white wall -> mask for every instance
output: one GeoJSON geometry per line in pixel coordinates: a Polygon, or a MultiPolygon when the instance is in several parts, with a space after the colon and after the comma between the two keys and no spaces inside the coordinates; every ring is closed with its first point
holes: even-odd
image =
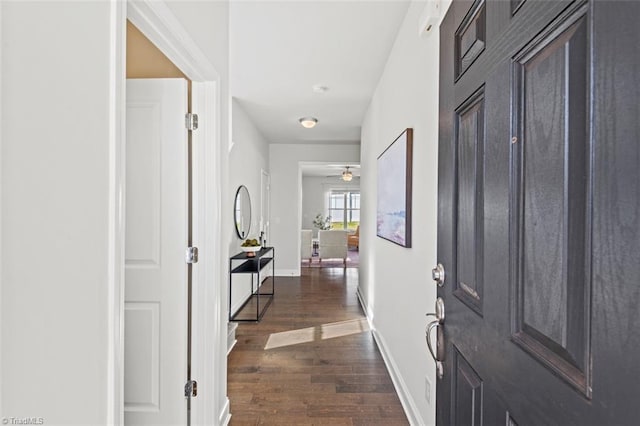
{"type": "MultiPolygon", "coordinates": [[[[429,277],[430,266],[436,265],[438,105],[438,78],[439,38],[437,29],[430,35],[418,36],[418,20],[425,5],[423,1],[410,6],[368,110],[362,127],[361,182],[362,196],[359,293],[363,299],[374,328],[376,337],[386,358],[408,415],[413,424],[435,424],[435,366],[425,344],[424,330],[427,320],[424,314],[433,310],[436,296],[436,287],[429,277]],[[414,128],[413,175],[413,248],[404,248],[376,237],[376,187],[377,157],[407,127],[414,128]],[[425,375],[431,383],[431,401],[425,401],[425,375]]],[[[445,0],[443,10],[447,9],[450,2],[445,0]]]]}
{"type": "Polygon", "coordinates": [[[318,228],[314,227],[313,222],[317,214],[321,213],[326,217],[328,207],[326,197],[326,193],[333,189],[338,190],[360,191],[360,178],[354,176],[351,182],[344,182],[338,177],[324,178],[326,177],[302,176],[302,229],[312,229],[314,237],[317,237],[318,228]]]}
{"type": "Polygon", "coordinates": [[[106,424],[108,417],[108,290],[109,138],[110,6],[107,2],[67,3],[1,2],[2,57],[1,178],[2,209],[1,274],[2,295],[1,318],[2,363],[1,367],[2,407],[1,417],[41,416],[46,424],[106,424]]]}
{"type": "MultiPolygon", "coordinates": [[[[106,424],[119,420],[111,411],[115,389],[109,389],[113,366],[108,365],[110,333],[109,320],[109,280],[113,279],[109,265],[110,138],[117,130],[112,119],[116,106],[109,101],[116,89],[110,82],[114,59],[110,44],[111,36],[118,28],[118,16],[111,14],[118,2],[104,0],[89,2],[0,2],[1,54],[1,168],[0,191],[2,211],[0,255],[0,282],[2,297],[0,308],[0,417],[41,416],[46,424],[106,424]]],[[[221,140],[226,144],[229,138],[228,65],[228,1],[171,1],[168,6],[221,75],[219,111],[222,117],[221,140]]],[[[217,389],[201,389],[201,396],[208,395],[210,410],[223,414],[226,404],[226,353],[220,350],[221,356],[213,359],[217,389]]],[[[218,260],[221,282],[226,282],[226,258],[218,260]]],[[[228,188],[226,156],[222,161],[224,197],[228,188]]],[[[226,347],[226,337],[223,333],[215,347],[226,347]]],[[[218,321],[226,321],[226,311],[216,312],[218,321]]],[[[222,217],[231,222],[231,210],[222,217]]]]}
{"type": "MultiPolygon", "coordinates": [[[[255,126],[240,104],[234,99],[232,105],[232,134],[233,146],[229,156],[229,193],[227,206],[229,210],[233,210],[236,191],[240,185],[246,186],[249,192],[251,200],[251,226],[249,237],[258,239],[260,232],[261,186],[261,174],[262,170],[268,171],[269,163],[269,149],[267,141],[255,126]]],[[[233,277],[232,311],[236,311],[251,293],[250,275],[237,275],[233,277]]],[[[240,251],[240,245],[242,241],[235,232],[235,226],[233,220],[228,223],[224,223],[222,227],[230,227],[232,230],[229,241],[229,255],[232,256],[240,251]]]]}
{"type": "Polygon", "coordinates": [[[289,275],[296,276],[300,274],[300,236],[302,208],[302,177],[300,167],[300,162],[358,162],[360,158],[360,145],[320,144],[270,144],[269,159],[271,174],[271,225],[272,243],[276,250],[276,275],[289,275]]]}

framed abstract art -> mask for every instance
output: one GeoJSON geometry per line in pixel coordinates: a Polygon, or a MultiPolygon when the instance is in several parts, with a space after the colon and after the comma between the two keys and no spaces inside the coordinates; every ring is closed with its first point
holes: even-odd
{"type": "Polygon", "coordinates": [[[411,236],[412,182],[412,157],[413,129],[407,127],[377,159],[377,236],[407,248],[411,247],[411,236]]]}

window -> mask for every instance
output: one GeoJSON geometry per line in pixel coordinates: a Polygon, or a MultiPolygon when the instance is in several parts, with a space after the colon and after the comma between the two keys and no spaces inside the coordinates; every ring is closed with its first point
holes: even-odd
{"type": "Polygon", "coordinates": [[[331,217],[331,229],[342,229],[355,230],[359,224],[360,218],[360,192],[336,191],[331,191],[329,198],[329,214],[331,217]]]}

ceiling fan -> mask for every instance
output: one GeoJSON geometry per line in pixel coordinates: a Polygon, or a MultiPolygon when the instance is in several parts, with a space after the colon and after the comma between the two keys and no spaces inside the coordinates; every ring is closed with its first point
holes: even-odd
{"type": "Polygon", "coordinates": [[[324,176],[328,178],[338,177],[342,179],[343,181],[348,182],[352,181],[353,177],[353,173],[350,169],[354,167],[355,166],[340,166],[340,168],[344,168],[344,170],[340,173],[342,174],[335,174],[324,176]]]}
{"type": "Polygon", "coordinates": [[[351,181],[353,177],[353,173],[348,169],[351,167],[347,166],[346,166],[345,170],[342,173],[342,180],[346,182],[350,182],[351,181]]]}

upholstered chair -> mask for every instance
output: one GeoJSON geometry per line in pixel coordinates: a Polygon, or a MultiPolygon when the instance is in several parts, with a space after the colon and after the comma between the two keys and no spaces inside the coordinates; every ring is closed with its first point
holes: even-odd
{"type": "Polygon", "coordinates": [[[358,250],[359,248],[359,225],[358,225],[354,234],[349,234],[348,237],[348,246],[351,247],[355,246],[358,250]]]}
{"type": "Polygon", "coordinates": [[[312,230],[307,230],[303,229],[301,232],[301,259],[308,259],[311,266],[312,256],[312,230]]]}
{"type": "Polygon", "coordinates": [[[346,268],[347,250],[347,231],[343,230],[327,230],[325,231],[321,230],[318,234],[319,246],[318,250],[320,264],[324,258],[325,259],[339,258],[343,259],[344,265],[346,268]]]}

